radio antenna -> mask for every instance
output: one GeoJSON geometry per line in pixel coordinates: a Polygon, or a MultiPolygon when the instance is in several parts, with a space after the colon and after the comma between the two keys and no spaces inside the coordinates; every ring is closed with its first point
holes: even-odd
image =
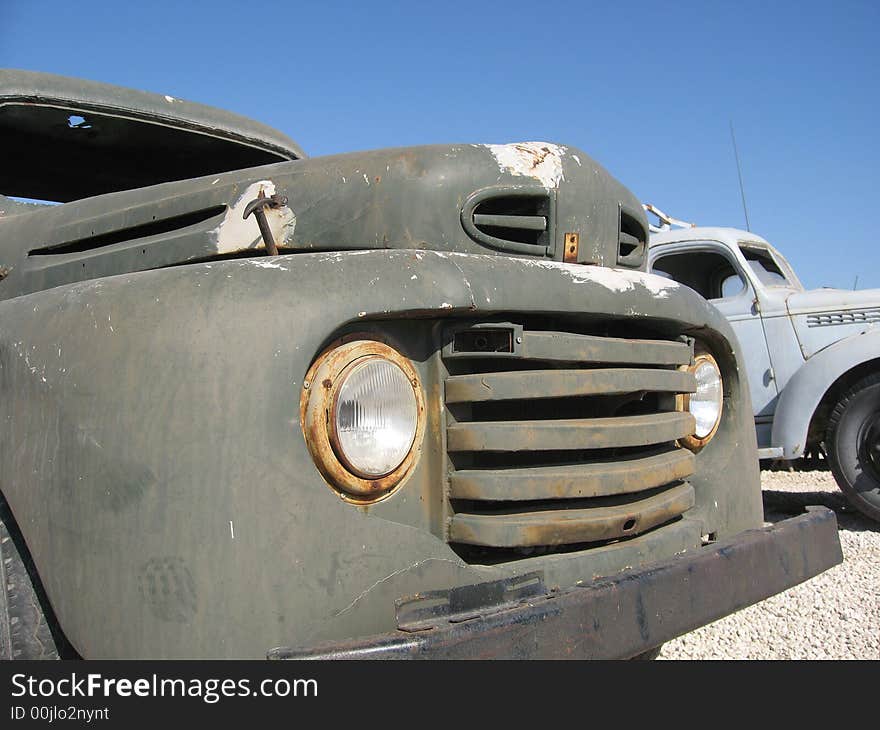
{"type": "Polygon", "coordinates": [[[742,175],[740,162],[734,131],[733,123],[730,119],[730,129],[737,169],[742,202],[747,230],[750,231],[750,226],[747,208],[742,175]]]}

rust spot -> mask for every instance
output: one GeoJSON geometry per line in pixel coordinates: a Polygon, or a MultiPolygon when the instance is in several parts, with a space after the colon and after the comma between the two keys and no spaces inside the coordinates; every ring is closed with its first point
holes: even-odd
{"type": "Polygon", "coordinates": [[[323,387],[326,389],[330,389],[332,386],[332,382],[330,378],[326,378],[322,383],[323,387]]]}
{"type": "Polygon", "coordinates": [[[564,234],[564,255],[563,259],[565,263],[577,263],[578,259],[579,239],[579,233],[575,232],[569,232],[564,234]]]}

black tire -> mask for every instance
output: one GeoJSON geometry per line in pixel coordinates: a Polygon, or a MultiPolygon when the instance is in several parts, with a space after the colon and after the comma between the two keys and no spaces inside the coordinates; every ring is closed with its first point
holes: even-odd
{"type": "Polygon", "coordinates": [[[876,521],[880,521],[880,374],[873,374],[858,382],[842,396],[830,417],[826,433],[826,449],[832,473],[848,501],[863,514],[876,521]]]}
{"type": "Polygon", "coordinates": [[[26,566],[30,559],[14,532],[13,523],[6,504],[0,496],[0,650],[0,659],[59,659],[55,640],[26,566]]]}

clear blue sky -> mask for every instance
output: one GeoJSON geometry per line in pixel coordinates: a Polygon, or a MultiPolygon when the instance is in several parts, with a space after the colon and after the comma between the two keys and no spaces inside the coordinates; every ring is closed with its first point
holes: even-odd
{"type": "Polygon", "coordinates": [[[880,175],[878,112],[880,76],[880,1],[838,0],[834,2],[515,2],[360,3],[322,2],[167,2],[0,0],[0,66],[33,69],[100,80],[221,106],[275,126],[297,140],[312,155],[388,146],[455,141],[492,142],[544,139],[580,147],[602,163],[640,197],[676,216],[710,225],[745,227],[728,124],[733,119],[741,158],[752,229],[779,246],[808,285],[851,288],[857,274],[860,288],[880,287],[880,255],[876,233],[880,175]]]}

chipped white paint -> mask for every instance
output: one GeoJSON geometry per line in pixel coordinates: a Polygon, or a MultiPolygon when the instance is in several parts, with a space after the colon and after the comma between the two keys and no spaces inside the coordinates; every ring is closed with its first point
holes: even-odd
{"type": "Polygon", "coordinates": [[[588,266],[549,261],[535,261],[522,259],[521,263],[527,266],[559,271],[566,274],[576,283],[595,283],[617,293],[622,293],[635,290],[636,285],[643,287],[659,299],[669,298],[671,291],[678,289],[680,285],[676,282],[656,275],[635,271],[629,271],[598,266],[588,266]]]}
{"type": "Polygon", "coordinates": [[[165,95],[164,97],[167,103],[172,103],[177,100],[173,97],[169,95],[165,95]]]}
{"type": "Polygon", "coordinates": [[[486,146],[496,159],[500,168],[515,175],[531,177],[540,181],[545,188],[556,188],[564,177],[562,165],[562,155],[567,151],[565,147],[545,142],[524,142],[520,143],[497,145],[491,144],[486,146]]]}
{"type": "Polygon", "coordinates": [[[578,166],[582,166],[581,160],[580,159],[577,155],[573,154],[570,156],[575,160],[578,165],[578,166]]]}
{"type": "Polygon", "coordinates": [[[275,257],[271,257],[269,258],[247,259],[242,261],[242,266],[249,266],[268,269],[290,270],[287,266],[283,265],[281,260],[275,257]]]}
{"type": "Polygon", "coordinates": [[[229,523],[231,539],[234,540],[235,538],[233,521],[231,520],[230,519],[229,523]]]}
{"type": "MultiPolygon", "coordinates": [[[[216,245],[216,249],[219,254],[233,253],[249,249],[261,249],[265,248],[255,216],[251,215],[247,219],[243,218],[244,210],[251,201],[258,197],[261,190],[267,198],[276,193],[275,183],[265,179],[251,184],[231,207],[227,211],[222,222],[211,233],[216,245]]],[[[268,223],[277,244],[281,247],[292,238],[296,224],[296,216],[287,206],[280,208],[265,208],[268,223]]]]}
{"type": "Polygon", "coordinates": [[[452,309],[453,305],[452,304],[447,302],[444,302],[440,304],[440,309],[452,309]]]}

